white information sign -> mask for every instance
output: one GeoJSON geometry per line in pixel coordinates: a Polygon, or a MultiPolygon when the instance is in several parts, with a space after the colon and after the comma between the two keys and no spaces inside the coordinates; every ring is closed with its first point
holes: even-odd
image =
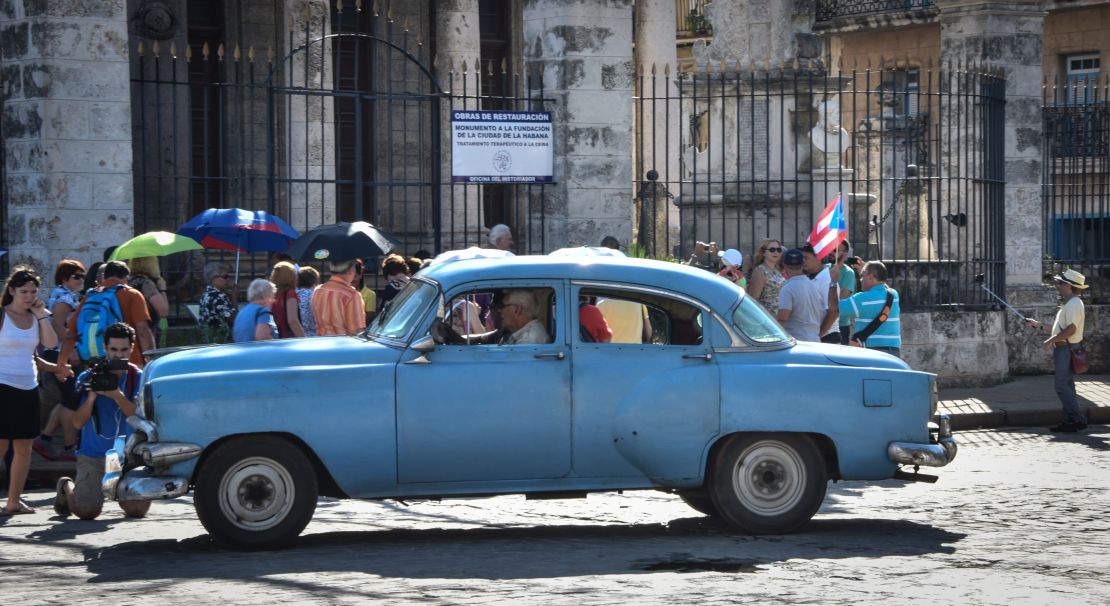
{"type": "Polygon", "coordinates": [[[551,112],[528,112],[461,110],[452,112],[452,181],[457,182],[482,183],[552,183],[553,163],[553,145],[551,112]]]}

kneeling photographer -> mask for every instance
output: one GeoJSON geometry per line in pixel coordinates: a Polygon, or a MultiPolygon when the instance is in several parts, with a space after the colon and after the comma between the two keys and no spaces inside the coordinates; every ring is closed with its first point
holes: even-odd
{"type": "MultiPolygon", "coordinates": [[[[100,515],[104,500],[101,488],[101,481],[105,472],[105,453],[112,448],[116,436],[128,436],[132,431],[125,418],[135,413],[135,401],[141,382],[141,369],[128,361],[136,335],[135,330],[126,323],[119,322],[108,327],[103,333],[106,357],[93,363],[77,379],[78,401],[79,405],[73,415],[73,426],[81,432],[80,445],[76,453],[76,481],[64,477],[58,480],[54,509],[60,516],[72,515],[90,521],[100,515]]],[[[119,502],[127,517],[143,517],[149,509],[150,501],[119,502]]]]}

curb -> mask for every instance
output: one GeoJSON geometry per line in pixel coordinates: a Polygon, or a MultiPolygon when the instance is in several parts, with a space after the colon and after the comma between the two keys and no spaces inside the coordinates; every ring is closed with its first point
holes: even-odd
{"type": "MultiPolygon", "coordinates": [[[[1061,409],[1013,410],[999,409],[983,413],[974,413],[954,414],[950,415],[951,428],[955,431],[1007,427],[1043,426],[1051,426],[1061,422],[1061,409]]],[[[1087,416],[1089,424],[1110,424],[1110,407],[1090,406],[1081,406],[1087,416]]]]}

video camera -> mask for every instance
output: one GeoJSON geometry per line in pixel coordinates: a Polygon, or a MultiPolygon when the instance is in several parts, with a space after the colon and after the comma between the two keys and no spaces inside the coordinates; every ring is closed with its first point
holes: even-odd
{"type": "Polygon", "coordinates": [[[111,391],[116,389],[119,383],[119,377],[112,372],[126,371],[128,367],[128,359],[114,359],[96,358],[91,361],[88,374],[84,380],[75,387],[79,391],[111,391]]]}

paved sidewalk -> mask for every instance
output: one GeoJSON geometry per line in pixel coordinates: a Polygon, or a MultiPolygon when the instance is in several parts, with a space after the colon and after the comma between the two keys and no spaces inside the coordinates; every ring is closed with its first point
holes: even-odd
{"type": "MultiPolygon", "coordinates": [[[[987,388],[956,388],[940,390],[939,412],[950,414],[953,429],[958,430],[1012,426],[1046,426],[1058,424],[1062,419],[1062,409],[1054,389],[1053,375],[1020,376],[1007,383],[987,388]]],[[[1087,415],[1090,424],[1110,424],[1110,375],[1080,375],[1076,382],[1080,405],[1087,415]]]]}

